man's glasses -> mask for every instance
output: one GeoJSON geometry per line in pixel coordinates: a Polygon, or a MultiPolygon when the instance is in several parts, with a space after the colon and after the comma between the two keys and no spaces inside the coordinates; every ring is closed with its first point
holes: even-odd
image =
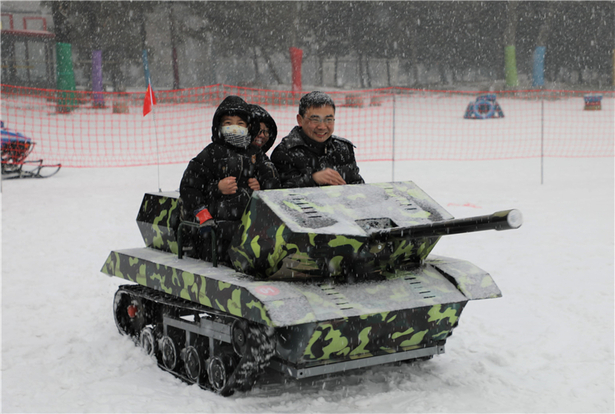
{"type": "Polygon", "coordinates": [[[308,118],[308,119],[310,123],[315,125],[319,125],[323,123],[328,126],[333,124],[335,122],[335,118],[331,117],[321,118],[320,116],[314,115],[308,118]]]}
{"type": "Polygon", "coordinates": [[[270,131],[268,130],[260,130],[257,136],[260,135],[264,135],[262,136],[269,137],[270,135],[270,131]]]}

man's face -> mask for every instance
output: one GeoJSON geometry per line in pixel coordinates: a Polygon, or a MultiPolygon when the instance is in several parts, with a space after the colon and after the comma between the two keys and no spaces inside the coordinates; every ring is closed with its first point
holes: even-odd
{"type": "Polygon", "coordinates": [[[312,107],[308,109],[303,117],[298,114],[297,117],[298,125],[301,126],[305,134],[310,138],[318,142],[325,142],[334,133],[335,113],[333,107],[326,105],[328,106],[316,107],[312,107]]]}

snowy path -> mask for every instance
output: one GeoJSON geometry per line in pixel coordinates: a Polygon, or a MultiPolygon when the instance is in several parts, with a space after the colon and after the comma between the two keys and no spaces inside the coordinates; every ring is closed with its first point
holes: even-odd
{"type": "MultiPolygon", "coordinates": [[[[513,207],[522,210],[526,223],[517,231],[475,233],[442,239],[433,254],[467,259],[491,273],[503,293],[503,299],[469,302],[452,337],[447,342],[446,353],[424,363],[377,367],[344,375],[331,381],[261,385],[249,393],[223,398],[194,386],[186,385],[160,369],[115,328],[111,309],[113,294],[123,280],[98,273],[110,250],[143,246],[135,220],[143,192],[158,190],[156,167],[105,169],[64,169],[48,180],[2,181],[2,412],[581,412],[614,412],[614,282],[614,160],[610,159],[546,159],[545,184],[541,186],[539,159],[489,162],[430,162],[398,163],[395,178],[415,182],[456,217],[478,215],[513,207]]],[[[391,164],[362,163],[362,172],[368,182],[389,181],[391,164]]],[[[177,189],[184,165],[161,166],[162,190],[177,189]]]]}

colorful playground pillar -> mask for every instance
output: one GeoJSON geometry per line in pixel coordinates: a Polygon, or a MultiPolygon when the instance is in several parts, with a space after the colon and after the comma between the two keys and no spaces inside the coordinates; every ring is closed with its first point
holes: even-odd
{"type": "Polygon", "coordinates": [[[544,87],[544,65],[546,49],[546,46],[537,46],[534,52],[533,59],[533,87],[544,87]]]}
{"type": "Polygon", "coordinates": [[[302,91],[302,77],[301,73],[302,57],[303,52],[300,48],[290,47],[290,53],[292,69],[292,92],[297,93],[302,91]]]}
{"type": "Polygon", "coordinates": [[[57,88],[60,92],[60,98],[58,99],[56,111],[60,113],[68,113],[76,107],[75,93],[68,91],[75,91],[76,87],[73,69],[72,58],[72,49],[71,44],[59,42],[56,44],[57,58],[57,88]]]}
{"type": "Polygon", "coordinates": [[[518,80],[516,62],[516,49],[514,45],[505,46],[505,67],[506,87],[518,87],[518,80]]]}
{"type": "Polygon", "coordinates": [[[105,107],[104,97],[102,93],[103,89],[102,62],[102,50],[92,50],[92,83],[93,99],[94,107],[101,108],[105,107]]]}

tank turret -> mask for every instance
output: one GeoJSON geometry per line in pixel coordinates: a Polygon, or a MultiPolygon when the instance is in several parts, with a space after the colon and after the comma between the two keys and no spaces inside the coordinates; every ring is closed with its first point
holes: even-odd
{"type": "Polygon", "coordinates": [[[418,267],[429,255],[441,236],[475,231],[515,229],[521,225],[522,219],[519,210],[506,210],[489,215],[460,219],[456,219],[411,181],[390,183],[277,190],[255,193],[243,217],[241,228],[233,240],[229,254],[235,269],[261,278],[280,279],[323,277],[375,277],[394,269],[418,267]]]}

